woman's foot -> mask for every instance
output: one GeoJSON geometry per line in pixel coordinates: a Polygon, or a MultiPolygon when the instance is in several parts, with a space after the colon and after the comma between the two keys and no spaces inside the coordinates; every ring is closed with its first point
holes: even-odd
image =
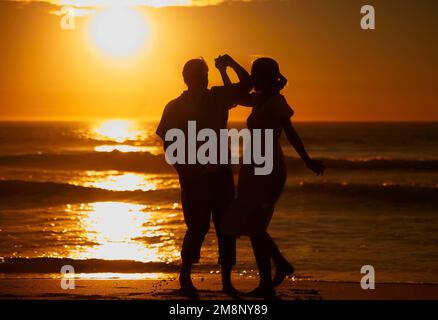
{"type": "Polygon", "coordinates": [[[255,289],[245,294],[246,296],[258,298],[272,298],[276,296],[276,292],[274,287],[264,287],[260,286],[255,289]]]}
{"type": "Polygon", "coordinates": [[[222,291],[226,294],[232,297],[237,297],[235,296],[239,295],[239,291],[235,289],[233,285],[232,284],[231,277],[232,269],[233,265],[229,263],[223,263],[222,265],[221,263],[222,283],[222,291]]]}
{"type": "Polygon", "coordinates": [[[282,283],[286,277],[292,274],[295,270],[295,268],[289,263],[285,263],[280,266],[276,268],[276,273],[274,277],[273,282],[274,287],[276,287],[282,283]]]}

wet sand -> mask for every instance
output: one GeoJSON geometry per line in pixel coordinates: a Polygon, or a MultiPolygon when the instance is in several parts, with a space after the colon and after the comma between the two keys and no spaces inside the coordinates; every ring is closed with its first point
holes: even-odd
{"type": "MultiPolygon", "coordinates": [[[[131,299],[164,300],[185,299],[177,292],[178,284],[176,278],[166,280],[75,280],[75,290],[65,290],[61,288],[60,279],[14,279],[2,278],[0,282],[0,299],[7,299],[131,299]]],[[[438,284],[405,284],[401,283],[383,284],[377,283],[375,290],[362,290],[359,283],[342,282],[293,281],[287,280],[277,289],[278,299],[289,300],[416,300],[420,299],[433,300],[438,300],[438,284]]],[[[194,282],[200,291],[200,300],[223,300],[234,299],[222,293],[219,278],[207,275],[206,277],[201,276],[194,278],[194,282]]],[[[244,292],[249,291],[257,285],[257,279],[239,279],[235,281],[235,285],[239,290],[244,292]]],[[[245,296],[240,299],[250,299],[245,296]]]]}

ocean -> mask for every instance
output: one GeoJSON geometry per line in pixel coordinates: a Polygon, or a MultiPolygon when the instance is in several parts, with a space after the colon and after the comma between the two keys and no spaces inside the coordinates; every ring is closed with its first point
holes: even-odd
{"type": "MultiPolygon", "coordinates": [[[[185,229],[179,195],[179,183],[174,171],[164,160],[160,142],[154,133],[157,123],[120,120],[91,122],[0,122],[0,277],[58,277],[62,265],[71,264],[80,278],[147,278],[166,277],[178,271],[179,252],[185,229]]],[[[360,281],[362,265],[373,265],[377,282],[438,283],[438,123],[297,123],[296,127],[312,157],[324,160],[327,168],[324,177],[317,177],[307,170],[283,137],[283,148],[287,157],[288,179],[284,192],[277,205],[269,231],[283,253],[297,270],[293,280],[360,281]]],[[[240,238],[235,277],[257,277],[257,271],[248,238],[240,238]]],[[[213,225],[203,245],[201,263],[194,269],[200,273],[218,273],[216,240],[213,225]]],[[[230,127],[242,127],[244,123],[231,123],[230,127]]]]}

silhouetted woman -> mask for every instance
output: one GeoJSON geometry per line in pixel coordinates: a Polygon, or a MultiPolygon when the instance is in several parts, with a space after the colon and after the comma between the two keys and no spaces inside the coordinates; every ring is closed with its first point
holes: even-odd
{"type": "MultiPolygon", "coordinates": [[[[282,192],[287,176],[286,167],[280,141],[281,132],[284,131],[290,143],[304,161],[308,168],[318,175],[322,175],[325,168],[322,162],[310,159],[300,138],[296,132],[291,122],[293,111],[280,91],[286,84],[287,80],[281,75],[277,62],[270,58],[259,58],[253,62],[251,75],[255,91],[247,96],[240,104],[252,107],[252,111],[247,120],[248,129],[273,129],[273,168],[270,175],[254,175],[255,164],[243,164],[240,168],[237,197],[222,223],[222,228],[224,232],[238,236],[245,235],[250,237],[260,276],[260,282],[258,287],[249,294],[259,297],[275,296],[275,289],[287,276],[293,273],[294,268],[282,255],[267,231],[268,226],[273,215],[275,203],[282,192]],[[275,264],[276,272],[273,280],[271,273],[271,258],[275,264]]],[[[264,152],[264,144],[261,151],[264,152]]]]}

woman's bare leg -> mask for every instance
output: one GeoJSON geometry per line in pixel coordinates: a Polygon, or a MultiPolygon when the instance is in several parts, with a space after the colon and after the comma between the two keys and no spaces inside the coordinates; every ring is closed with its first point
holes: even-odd
{"type": "Polygon", "coordinates": [[[265,233],[261,233],[263,234],[255,235],[250,237],[252,246],[257,264],[259,270],[260,280],[259,286],[254,290],[249,295],[263,297],[275,295],[275,291],[272,280],[271,263],[271,244],[265,233]]]}
{"type": "Polygon", "coordinates": [[[276,271],[273,281],[273,286],[277,286],[282,283],[285,278],[294,272],[294,268],[285,258],[281,253],[279,249],[273,240],[267,232],[265,236],[270,245],[270,249],[271,257],[275,265],[276,271]]]}

